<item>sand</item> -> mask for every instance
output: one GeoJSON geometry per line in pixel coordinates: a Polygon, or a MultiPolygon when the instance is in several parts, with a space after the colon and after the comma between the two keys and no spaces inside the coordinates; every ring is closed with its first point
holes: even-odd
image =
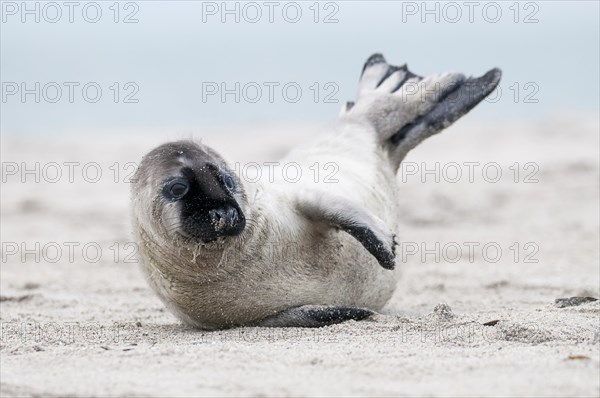
{"type": "MultiPolygon", "coordinates": [[[[554,299],[578,296],[600,297],[599,132],[598,116],[566,115],[542,120],[485,123],[468,117],[411,153],[400,178],[402,215],[399,233],[403,275],[395,295],[381,313],[370,320],[314,329],[244,328],[214,332],[191,330],[178,323],[148,288],[132,254],[128,216],[128,184],[122,181],[143,153],[164,140],[190,136],[173,131],[67,134],[54,137],[7,135],[2,137],[3,183],[1,197],[2,225],[0,383],[1,397],[22,396],[600,396],[600,301],[559,308],[554,299]],[[92,181],[97,166],[103,171],[99,182],[86,182],[80,171],[89,162],[86,177],[92,181]],[[31,169],[40,161],[38,184],[33,173],[22,176],[22,162],[31,169]],[[421,170],[434,168],[439,161],[439,182],[421,170]],[[76,162],[71,183],[63,162],[76,162]],[[478,162],[470,182],[466,162],[478,162]],[[56,162],[63,174],[55,183],[57,166],[50,164],[56,162]],[[464,176],[455,180],[456,163],[464,176]],[[494,182],[496,169],[502,170],[502,178],[494,182]]],[[[247,126],[243,129],[198,129],[192,133],[240,162],[275,159],[291,146],[310,137],[301,126],[247,126]]]]}

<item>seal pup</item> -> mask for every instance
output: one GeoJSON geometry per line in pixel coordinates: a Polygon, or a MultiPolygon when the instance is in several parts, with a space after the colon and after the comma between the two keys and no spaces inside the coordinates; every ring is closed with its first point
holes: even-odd
{"type": "Polygon", "coordinates": [[[364,63],[356,101],[347,103],[329,130],[315,141],[293,150],[280,163],[294,162],[306,170],[316,163],[331,163],[337,167],[336,182],[307,179],[292,184],[278,176],[273,182],[250,183],[239,178],[225,160],[207,145],[192,141],[179,141],[163,144],[143,157],[132,184],[132,220],[142,268],[151,286],[169,309],[186,324],[205,329],[217,329],[244,325],[318,327],[352,319],[361,320],[371,315],[386,303],[394,291],[398,276],[395,266],[395,234],[398,216],[396,171],[406,154],[425,139],[449,126],[485,98],[498,84],[502,72],[495,68],[478,78],[467,78],[458,72],[421,77],[409,71],[406,65],[398,67],[388,64],[381,54],[374,54],[364,63]]]}

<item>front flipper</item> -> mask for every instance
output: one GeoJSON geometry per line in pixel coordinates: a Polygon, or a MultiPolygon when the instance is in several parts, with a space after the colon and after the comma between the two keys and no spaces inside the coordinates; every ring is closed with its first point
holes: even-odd
{"type": "Polygon", "coordinates": [[[311,221],[320,222],[339,228],[352,236],[362,244],[377,260],[382,267],[391,270],[395,268],[395,234],[389,230],[383,221],[351,202],[341,197],[320,193],[306,194],[298,202],[298,210],[311,221]]]}
{"type": "Polygon", "coordinates": [[[257,322],[254,326],[272,327],[321,327],[352,320],[360,321],[375,314],[373,311],[362,308],[327,306],[306,305],[285,310],[277,314],[257,322]]]}

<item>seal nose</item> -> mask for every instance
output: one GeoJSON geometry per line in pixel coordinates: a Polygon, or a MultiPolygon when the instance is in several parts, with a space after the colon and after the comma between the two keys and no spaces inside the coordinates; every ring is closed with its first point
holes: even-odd
{"type": "Polygon", "coordinates": [[[212,223],[214,224],[215,230],[220,231],[234,226],[238,223],[239,217],[237,210],[233,206],[228,206],[224,208],[213,209],[209,211],[209,215],[212,223]]]}

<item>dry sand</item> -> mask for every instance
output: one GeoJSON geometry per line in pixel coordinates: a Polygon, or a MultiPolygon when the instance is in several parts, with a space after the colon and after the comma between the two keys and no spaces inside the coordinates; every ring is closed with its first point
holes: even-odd
{"type": "MultiPolygon", "coordinates": [[[[404,244],[403,276],[396,293],[381,315],[364,322],[352,322],[319,329],[283,329],[245,328],[215,332],[194,331],[181,326],[150,291],[135,263],[129,261],[128,183],[116,183],[110,166],[119,161],[120,181],[144,152],[163,140],[187,136],[171,132],[49,137],[5,136],[2,140],[2,161],[31,166],[40,161],[40,173],[48,162],[80,162],[70,183],[64,166],[61,181],[34,183],[34,175],[27,175],[27,184],[3,169],[1,221],[2,225],[0,385],[2,396],[539,396],[600,396],[600,301],[562,308],[553,303],[558,297],[600,296],[599,199],[599,129],[597,116],[587,118],[573,115],[542,121],[485,125],[468,118],[416,149],[406,160],[419,167],[478,161],[473,183],[464,175],[460,182],[420,180],[421,173],[406,176],[402,184],[400,241],[404,244]],[[98,183],[85,182],[80,174],[83,163],[98,162],[104,174],[98,183]],[[483,164],[497,162],[504,176],[494,184],[481,176],[483,164]],[[96,244],[103,250],[98,261],[92,264],[96,244]],[[517,161],[521,172],[515,183],[513,164],[517,161]],[[440,243],[439,261],[434,257],[436,241],[440,243]],[[431,251],[423,260],[420,244],[431,251]],[[462,248],[462,257],[455,262],[457,246],[462,248]],[[68,246],[77,244],[70,259],[68,246]],[[418,254],[406,253],[418,246],[418,254]],[[470,259],[468,245],[475,248],[470,259]]],[[[275,159],[293,144],[311,137],[300,129],[257,126],[252,129],[197,131],[193,134],[239,161],[275,159]]],[[[45,167],[46,179],[55,178],[50,166],[45,167]]]]}

